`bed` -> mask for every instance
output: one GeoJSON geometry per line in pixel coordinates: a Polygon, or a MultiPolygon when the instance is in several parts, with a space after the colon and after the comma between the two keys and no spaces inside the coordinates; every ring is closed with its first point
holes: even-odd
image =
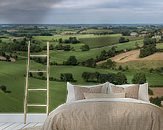
{"type": "MultiPolygon", "coordinates": [[[[90,87],[76,87],[82,89],[77,94],[79,99],[83,96],[87,95],[87,99],[74,100],[75,95],[72,94],[72,89],[70,86],[71,94],[67,97],[67,103],[60,106],[50,113],[43,126],[42,130],[163,130],[163,109],[147,101],[139,100],[140,90],[140,84],[138,92],[138,98],[135,98],[131,91],[130,86],[115,86],[119,88],[116,90],[110,88],[111,84],[103,84],[101,88],[100,93],[98,93],[99,89],[99,86],[93,86],[90,91],[90,87]],[[118,89],[119,94],[121,90],[125,91],[129,97],[123,97],[123,94],[118,95],[118,96],[113,94],[107,98],[108,94],[112,91],[117,91],[118,89]],[[99,96],[104,95],[101,97],[99,96]]],[[[134,93],[137,91],[134,89],[134,93]]],[[[148,97],[144,97],[145,100],[148,97]]],[[[73,89],[74,94],[75,89],[73,89]]],[[[147,89],[142,90],[146,91],[147,89]]]]}

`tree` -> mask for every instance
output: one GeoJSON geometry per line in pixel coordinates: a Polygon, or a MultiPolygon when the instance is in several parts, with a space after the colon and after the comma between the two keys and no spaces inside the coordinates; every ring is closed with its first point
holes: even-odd
{"type": "Polygon", "coordinates": [[[30,77],[33,77],[33,75],[31,71],[29,74],[30,77]]]}
{"type": "Polygon", "coordinates": [[[84,72],[82,73],[82,77],[87,83],[89,79],[89,74],[91,73],[88,72],[84,72]]]}
{"type": "Polygon", "coordinates": [[[130,42],[129,41],[129,39],[125,39],[125,37],[120,37],[119,42],[120,43],[130,42]]]}
{"type": "Polygon", "coordinates": [[[144,46],[151,45],[156,45],[156,39],[154,38],[145,37],[143,42],[144,44],[144,46]]]}
{"type": "Polygon", "coordinates": [[[137,84],[141,84],[146,83],[146,77],[144,73],[137,73],[133,76],[132,83],[137,84]]]}
{"type": "Polygon", "coordinates": [[[80,41],[76,39],[78,38],[74,37],[69,37],[69,42],[73,44],[80,43],[80,41]]]}
{"type": "Polygon", "coordinates": [[[0,88],[3,92],[6,92],[7,91],[7,87],[5,85],[1,85],[0,88]]]}
{"type": "Polygon", "coordinates": [[[140,55],[139,56],[140,58],[148,56],[155,53],[157,51],[156,44],[156,39],[151,38],[147,37],[145,38],[144,39],[144,43],[143,41],[144,44],[142,49],[140,49],[140,55]]]}
{"type": "Polygon", "coordinates": [[[74,79],[72,73],[61,73],[60,78],[61,81],[70,81],[68,82],[73,81],[74,81],[74,79]]]}
{"type": "Polygon", "coordinates": [[[71,50],[71,46],[69,45],[65,45],[64,47],[63,45],[63,50],[66,51],[70,51],[71,50]]]}
{"type": "Polygon", "coordinates": [[[58,41],[60,42],[58,43],[63,43],[63,41],[61,37],[58,41]]]}
{"type": "Polygon", "coordinates": [[[142,58],[150,55],[155,53],[157,50],[156,45],[151,45],[153,44],[145,46],[141,49],[140,48],[140,53],[139,57],[142,58]]]}
{"type": "Polygon", "coordinates": [[[126,84],[127,82],[127,77],[124,75],[126,74],[124,74],[120,72],[116,74],[116,84],[122,85],[120,84],[126,84]]]}
{"type": "Polygon", "coordinates": [[[78,63],[78,62],[75,56],[70,56],[67,61],[62,64],[69,65],[77,65],[78,63]]]}
{"type": "Polygon", "coordinates": [[[116,54],[116,47],[112,47],[109,51],[108,49],[107,55],[110,57],[108,58],[115,56],[116,54]]]}
{"type": "Polygon", "coordinates": [[[95,60],[92,58],[91,58],[87,60],[83,62],[82,61],[82,65],[88,67],[96,67],[96,60],[95,60]]]}
{"type": "Polygon", "coordinates": [[[7,61],[11,61],[10,58],[10,56],[8,55],[5,56],[6,60],[7,61]]]}
{"type": "Polygon", "coordinates": [[[54,48],[55,47],[51,44],[50,43],[49,50],[53,50],[54,48]]]}
{"type": "Polygon", "coordinates": [[[42,77],[43,76],[43,72],[38,72],[38,74],[37,72],[38,76],[42,77]]]}
{"type": "Polygon", "coordinates": [[[122,32],[122,35],[125,36],[130,36],[130,31],[126,30],[122,32]]]}
{"type": "Polygon", "coordinates": [[[157,97],[153,98],[153,97],[150,98],[150,102],[156,105],[161,106],[161,101],[163,101],[163,96],[161,97],[157,97]]]}
{"type": "Polygon", "coordinates": [[[1,51],[0,52],[0,56],[6,57],[4,56],[6,56],[5,52],[1,51]]]}
{"type": "Polygon", "coordinates": [[[125,69],[126,71],[129,70],[128,66],[125,66],[125,69]]]}
{"type": "Polygon", "coordinates": [[[124,68],[120,65],[118,68],[118,70],[122,71],[123,69],[124,68]]]}
{"type": "Polygon", "coordinates": [[[115,62],[110,59],[108,59],[107,62],[102,64],[102,68],[114,69],[116,66],[116,62],[115,62]]]}
{"type": "Polygon", "coordinates": [[[108,81],[109,81],[109,79],[108,74],[99,74],[97,81],[100,83],[104,83],[108,81]]]}
{"type": "Polygon", "coordinates": [[[89,46],[85,44],[86,45],[81,46],[80,50],[81,49],[83,51],[89,51],[90,50],[89,46]]]}

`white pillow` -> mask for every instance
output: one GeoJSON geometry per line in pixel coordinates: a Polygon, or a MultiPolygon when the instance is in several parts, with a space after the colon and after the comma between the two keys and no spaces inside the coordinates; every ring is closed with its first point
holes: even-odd
{"type": "MultiPolygon", "coordinates": [[[[138,99],[146,102],[151,102],[149,101],[148,88],[148,83],[144,83],[146,84],[140,84],[139,87],[138,99]]],[[[110,88],[117,86],[115,87],[120,87],[125,88],[130,87],[136,84],[127,84],[119,85],[115,85],[111,83],[109,83],[110,92],[112,93],[112,89],[110,88]]],[[[109,94],[109,91],[108,92],[109,94]]]]}
{"type": "MultiPolygon", "coordinates": [[[[66,103],[67,103],[75,101],[75,94],[74,90],[74,85],[70,84],[72,83],[67,82],[67,91],[68,91],[66,103]]],[[[109,87],[109,82],[105,82],[107,83],[96,85],[87,86],[75,85],[76,86],[80,87],[84,87],[88,88],[93,87],[102,86],[101,94],[102,93],[107,93],[109,91],[110,94],[110,89],[108,89],[109,87]]]]}
{"type": "Polygon", "coordinates": [[[148,83],[144,83],[146,84],[140,84],[139,87],[139,94],[138,99],[141,100],[148,102],[151,102],[149,101],[148,88],[148,83]]]}
{"type": "Polygon", "coordinates": [[[74,88],[72,84],[68,82],[67,83],[67,91],[68,91],[66,103],[75,101],[75,97],[74,88]]]}

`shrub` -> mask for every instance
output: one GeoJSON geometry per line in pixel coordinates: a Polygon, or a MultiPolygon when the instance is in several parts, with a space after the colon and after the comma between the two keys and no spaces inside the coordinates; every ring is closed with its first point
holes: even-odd
{"type": "Polygon", "coordinates": [[[60,80],[63,81],[74,81],[73,75],[70,73],[61,73],[60,76],[60,80]]]}
{"type": "Polygon", "coordinates": [[[90,49],[88,45],[83,45],[83,47],[82,45],[80,49],[83,51],[89,51],[90,49]]]}
{"type": "Polygon", "coordinates": [[[155,53],[157,51],[156,44],[156,39],[150,38],[148,38],[148,37],[144,39],[144,45],[142,49],[140,49],[140,55],[139,56],[140,58],[148,56],[155,53]]]}
{"type": "Polygon", "coordinates": [[[146,77],[144,73],[137,73],[133,76],[132,83],[137,84],[141,84],[146,83],[146,77]]]}
{"type": "Polygon", "coordinates": [[[96,67],[96,60],[95,60],[92,58],[91,58],[87,60],[83,62],[82,61],[82,65],[88,67],[94,67],[92,68],[96,67]]]}
{"type": "Polygon", "coordinates": [[[124,37],[120,37],[119,42],[120,43],[130,42],[129,41],[129,39],[127,39],[124,37]]]}
{"type": "Polygon", "coordinates": [[[150,55],[155,53],[157,50],[155,45],[147,45],[149,46],[144,46],[141,50],[140,48],[140,53],[139,57],[142,58],[150,55]]]}
{"type": "Polygon", "coordinates": [[[58,45],[54,48],[58,50],[70,51],[72,49],[70,45],[64,45],[64,46],[61,44],[58,45]]]}
{"type": "Polygon", "coordinates": [[[116,80],[115,84],[120,84],[118,85],[125,84],[127,83],[127,77],[124,75],[126,74],[124,74],[120,72],[116,74],[116,80]]]}
{"type": "Polygon", "coordinates": [[[67,61],[63,62],[64,65],[73,65],[74,66],[78,64],[78,62],[75,56],[70,56],[67,61]]]}
{"type": "Polygon", "coordinates": [[[97,79],[99,75],[99,73],[97,72],[93,73],[87,72],[83,72],[82,77],[84,80],[88,82],[89,81],[97,81],[97,79]]]}
{"type": "Polygon", "coordinates": [[[124,68],[120,65],[118,68],[118,70],[122,71],[123,69],[124,68]]]}
{"type": "Polygon", "coordinates": [[[37,75],[41,77],[43,76],[43,72],[38,72],[37,75]]]}
{"type": "Polygon", "coordinates": [[[107,62],[102,64],[101,67],[103,68],[114,69],[116,66],[116,62],[115,62],[110,59],[108,59],[107,62]]]}
{"type": "Polygon", "coordinates": [[[6,93],[7,91],[7,87],[5,85],[1,85],[0,88],[2,91],[6,93]]]}
{"type": "Polygon", "coordinates": [[[33,77],[33,75],[31,71],[29,74],[30,77],[33,77]]]}
{"type": "Polygon", "coordinates": [[[161,101],[163,101],[163,96],[161,97],[157,97],[153,98],[153,97],[150,98],[150,102],[156,105],[161,106],[161,101]]]}

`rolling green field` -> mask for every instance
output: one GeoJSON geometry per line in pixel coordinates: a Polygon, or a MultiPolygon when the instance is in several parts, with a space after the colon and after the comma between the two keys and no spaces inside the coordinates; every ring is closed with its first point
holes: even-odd
{"type": "MultiPolygon", "coordinates": [[[[119,37],[120,39],[121,35],[108,35],[110,36],[105,36],[90,38],[80,38],[81,42],[85,44],[89,45],[90,48],[98,48],[108,46],[114,45],[118,43],[119,41],[119,37]]],[[[127,37],[125,38],[131,40],[129,41],[134,41],[142,39],[141,37],[127,37]]]]}
{"type": "MultiPolygon", "coordinates": [[[[19,62],[15,63],[0,62],[0,73],[0,82],[5,85],[8,86],[8,90],[12,92],[10,93],[4,93],[0,91],[0,101],[1,103],[0,112],[6,113],[13,112],[23,112],[23,101],[24,97],[25,77],[24,78],[25,70],[25,61],[20,61],[22,62],[17,61],[19,62]]],[[[61,72],[62,73],[71,73],[74,75],[74,79],[78,81],[74,84],[87,84],[89,83],[85,83],[81,77],[82,72],[86,71],[89,72],[93,72],[108,73],[110,72],[115,73],[119,71],[116,71],[105,69],[92,68],[76,66],[51,66],[50,70],[51,76],[58,78],[59,78],[61,72]]],[[[65,102],[66,98],[66,84],[65,82],[61,82],[51,81],[50,84],[50,111],[57,107],[59,105],[65,102]]],[[[145,70],[140,70],[141,72],[143,71],[147,76],[147,81],[148,79],[150,85],[162,85],[163,83],[163,79],[162,81],[163,76],[156,73],[152,74],[145,70]],[[153,77],[157,77],[158,78],[153,78],[153,77]]],[[[44,94],[39,92],[40,93],[32,94],[31,95],[29,99],[31,103],[45,103],[45,96],[44,94]]],[[[40,87],[44,88],[45,86],[45,81],[40,80],[32,78],[30,80],[30,85],[28,85],[32,88],[40,87]]],[[[128,79],[128,83],[131,83],[131,80],[135,72],[134,70],[130,70],[126,72],[124,72],[126,75],[128,79]]],[[[44,112],[44,109],[40,109],[30,108],[29,111],[34,112],[44,112]]],[[[37,68],[42,66],[41,65],[35,64],[36,69],[37,68]]]]}
{"type": "MultiPolygon", "coordinates": [[[[125,37],[130,39],[130,42],[124,43],[119,43],[118,40],[121,36],[121,34],[102,35],[102,36],[98,35],[88,34],[78,34],[74,35],[65,35],[43,36],[34,36],[33,39],[39,41],[40,41],[41,45],[47,45],[45,44],[48,40],[54,46],[57,44],[56,39],[62,38],[63,39],[67,39],[71,36],[77,37],[82,42],[78,44],[70,44],[75,49],[72,51],[62,51],[54,50],[50,51],[50,61],[54,61],[61,64],[69,58],[69,56],[76,56],[77,60],[80,62],[84,61],[90,58],[96,58],[96,56],[100,55],[101,51],[105,50],[109,50],[111,47],[115,46],[117,50],[136,49],[137,46],[142,47],[143,45],[143,39],[139,37],[140,38],[132,37],[125,37]],[[90,45],[90,50],[82,52],[80,49],[80,47],[85,44],[90,45]]],[[[0,100],[1,104],[0,108],[0,112],[3,113],[23,112],[23,104],[24,96],[25,80],[26,68],[27,52],[18,52],[18,60],[15,62],[4,62],[0,61],[0,84],[7,86],[7,90],[12,92],[10,93],[5,93],[0,90],[0,100]]],[[[120,71],[116,70],[104,69],[96,68],[92,68],[80,66],[66,66],[61,65],[57,66],[50,66],[50,75],[55,78],[59,79],[61,73],[72,73],[75,80],[78,80],[73,84],[95,84],[93,83],[87,83],[81,78],[82,72],[98,72],[106,74],[107,73],[116,73],[120,71]]],[[[50,81],[50,112],[59,105],[65,102],[66,98],[66,83],[64,82],[50,81]]],[[[150,74],[148,69],[139,69],[139,64],[131,63],[127,66],[132,66],[134,68],[127,71],[123,72],[127,77],[129,83],[130,84],[134,74],[138,72],[144,72],[150,85],[155,86],[159,85],[159,86],[163,85],[163,75],[159,74],[155,72],[150,74]]],[[[39,92],[28,97],[31,103],[45,103],[45,94],[39,92]]],[[[45,87],[46,85],[44,80],[35,79],[31,77],[29,85],[32,88],[36,88],[45,87]]],[[[43,65],[32,61],[33,64],[32,69],[36,69],[43,68],[43,65]]],[[[45,109],[31,108],[28,110],[31,112],[45,112],[45,109]]],[[[154,63],[150,62],[148,64],[149,67],[154,65],[154,63]]],[[[159,44],[158,47],[161,48],[163,44],[159,44]]],[[[161,61],[160,66],[163,65],[161,61]]],[[[10,41],[10,39],[4,39],[10,41]]],[[[40,53],[45,53],[44,51],[40,53]]],[[[123,66],[126,66],[124,63],[123,66]]],[[[148,63],[143,63],[146,64],[148,63]]]]}
{"type": "MultiPolygon", "coordinates": [[[[96,58],[96,56],[100,55],[101,51],[106,50],[106,51],[110,49],[113,46],[103,46],[105,47],[98,48],[94,48],[89,51],[82,52],[80,51],[71,51],[67,52],[63,51],[54,51],[50,52],[51,58],[51,60],[56,62],[60,64],[60,63],[64,63],[62,62],[67,60],[69,56],[71,56],[75,55],[78,60],[78,61],[82,61],[86,60],[90,58],[96,58]]],[[[126,48],[128,49],[132,49],[136,48],[135,43],[136,43],[140,46],[144,45],[143,44],[143,40],[135,40],[137,41],[133,41],[125,43],[117,44],[115,45],[117,50],[125,50],[126,48]]]]}
{"type": "Polygon", "coordinates": [[[157,43],[157,48],[159,49],[163,49],[163,43],[159,43],[158,45],[157,43]]]}

